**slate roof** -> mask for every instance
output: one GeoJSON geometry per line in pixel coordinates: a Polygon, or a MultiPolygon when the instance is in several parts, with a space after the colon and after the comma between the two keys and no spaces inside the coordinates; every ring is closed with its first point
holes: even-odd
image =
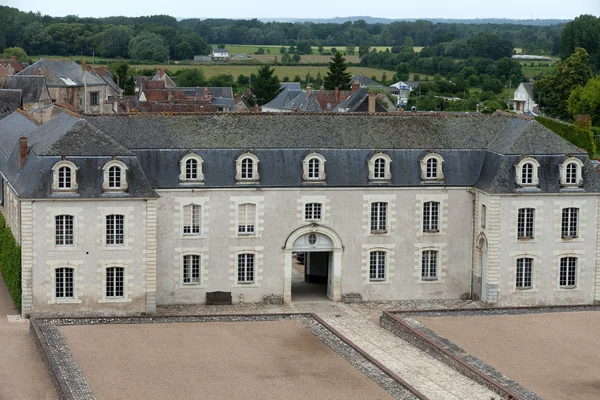
{"type": "Polygon", "coordinates": [[[534,93],[533,90],[534,84],[532,83],[521,83],[523,86],[529,97],[532,98],[534,97],[534,93]]]}
{"type": "Polygon", "coordinates": [[[22,99],[23,103],[31,103],[38,102],[43,96],[45,91],[46,98],[50,100],[50,95],[45,84],[45,79],[43,75],[14,75],[7,77],[6,89],[16,89],[22,91],[22,99]]]}
{"type": "Polygon", "coordinates": [[[0,119],[5,117],[21,107],[22,103],[22,91],[14,89],[0,89],[0,119]]]}
{"type": "Polygon", "coordinates": [[[333,112],[352,112],[356,111],[361,104],[368,98],[368,89],[361,87],[352,93],[333,110],[333,112]]]}
{"type": "MultiPolygon", "coordinates": [[[[39,68],[45,77],[48,87],[72,87],[83,86],[82,75],[82,66],[70,60],[40,60],[35,63],[22,70],[18,75],[37,75],[39,68]]],[[[99,76],[86,70],[86,86],[104,86],[108,84],[99,76]]]]}
{"type": "Polygon", "coordinates": [[[358,81],[361,87],[383,87],[383,85],[376,81],[362,74],[358,75],[354,75],[351,79],[351,83],[352,82],[358,81]]]}

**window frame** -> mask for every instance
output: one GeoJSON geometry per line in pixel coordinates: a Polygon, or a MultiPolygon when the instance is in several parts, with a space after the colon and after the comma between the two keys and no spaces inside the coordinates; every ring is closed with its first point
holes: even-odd
{"type": "Polygon", "coordinates": [[[439,280],[439,267],[440,251],[436,249],[423,249],[421,252],[421,264],[420,273],[421,281],[427,281],[427,282],[439,280]],[[431,268],[433,263],[433,269],[431,268]]]}
{"type": "Polygon", "coordinates": [[[525,207],[517,209],[517,240],[531,240],[535,238],[535,208],[531,207],[525,207]]]}
{"type": "Polygon", "coordinates": [[[74,215],[66,214],[60,214],[54,216],[54,243],[55,247],[75,247],[75,232],[74,215]]]}
{"type": "Polygon", "coordinates": [[[378,249],[374,249],[369,252],[369,282],[386,282],[388,278],[388,252],[384,250],[378,249]]]}
{"type": "Polygon", "coordinates": [[[567,255],[559,258],[559,271],[558,278],[559,280],[558,284],[561,289],[573,289],[577,288],[578,269],[578,257],[571,255],[567,255]],[[562,272],[564,267],[564,273],[562,272]]]}
{"type": "Polygon", "coordinates": [[[561,215],[561,239],[566,240],[577,239],[579,232],[579,207],[566,207],[562,208],[561,215]]]}
{"type": "Polygon", "coordinates": [[[74,192],[78,190],[77,175],[78,169],[75,164],[69,161],[65,160],[61,160],[55,164],[52,168],[53,177],[52,181],[51,190],[58,192],[74,192]],[[70,172],[70,178],[69,176],[70,183],[70,187],[62,187],[60,183],[60,174],[61,168],[69,168],[70,172]]]}
{"type": "Polygon", "coordinates": [[[584,163],[579,159],[575,157],[571,156],[566,159],[563,163],[559,165],[560,179],[560,186],[567,188],[575,188],[579,187],[583,185],[583,171],[584,163]],[[571,178],[569,170],[570,165],[575,167],[575,173],[574,182],[571,178]]]}
{"type": "Polygon", "coordinates": [[[528,156],[524,156],[515,166],[515,181],[517,186],[524,187],[535,187],[539,186],[539,169],[540,165],[537,160],[528,156]],[[523,179],[523,175],[524,173],[523,169],[526,164],[531,164],[532,169],[531,172],[531,182],[527,181],[526,183],[523,179]]]}
{"type": "Polygon", "coordinates": [[[240,285],[245,285],[254,284],[256,281],[256,269],[257,255],[252,252],[241,252],[236,254],[236,283],[240,285]],[[243,277],[243,280],[240,280],[240,277],[243,277]],[[251,276],[251,279],[248,277],[251,276]]]}
{"type": "Polygon", "coordinates": [[[246,202],[237,205],[237,235],[242,236],[255,236],[257,233],[257,210],[258,208],[256,203],[246,202]],[[249,206],[253,206],[253,217],[251,222],[249,216],[249,206]],[[242,212],[242,206],[243,208],[243,215],[242,212]]]}
{"type": "Polygon", "coordinates": [[[181,281],[183,285],[187,286],[202,285],[202,257],[200,254],[192,253],[182,255],[182,270],[181,281]],[[194,276],[194,261],[197,257],[197,272],[196,270],[197,276],[194,276]],[[189,269],[188,275],[189,277],[186,283],[186,269],[189,269]],[[190,264],[186,265],[187,261],[188,259],[190,264]]]}
{"type": "Polygon", "coordinates": [[[54,289],[53,287],[54,300],[57,302],[71,301],[76,300],[75,281],[76,271],[75,273],[75,268],[67,266],[63,267],[54,268],[54,289]],[[67,287],[68,281],[65,275],[70,270],[70,293],[68,292],[69,288],[67,287]],[[62,295],[59,295],[59,281],[62,281],[62,295]],[[59,272],[62,272],[62,276],[59,280],[59,272]],[[69,296],[66,294],[71,294],[69,296]]]}
{"type": "Polygon", "coordinates": [[[517,258],[516,262],[515,277],[515,285],[516,289],[521,290],[529,290],[533,288],[534,259],[534,258],[525,256],[517,258]]]}
{"type": "Polygon", "coordinates": [[[258,183],[260,179],[259,170],[259,165],[260,161],[257,156],[249,152],[246,152],[238,157],[236,160],[236,174],[235,178],[238,183],[243,184],[254,183],[258,183]],[[250,160],[252,167],[252,174],[249,178],[248,176],[244,177],[243,164],[246,160],[250,160]]]}
{"type": "Polygon", "coordinates": [[[193,153],[189,153],[183,157],[180,161],[180,170],[179,181],[184,184],[187,183],[196,184],[204,182],[203,165],[204,161],[203,161],[202,157],[197,154],[193,153]],[[190,177],[188,173],[188,163],[192,161],[196,163],[196,173],[195,177],[190,177]]]}
{"type": "Polygon", "coordinates": [[[309,202],[304,204],[304,209],[303,213],[304,220],[309,222],[316,221],[323,221],[323,204],[319,202],[309,202]]]}
{"type": "Polygon", "coordinates": [[[385,153],[379,152],[371,157],[368,163],[369,171],[369,175],[368,180],[375,182],[386,182],[391,181],[392,177],[391,168],[392,159],[385,153]],[[382,161],[385,163],[383,167],[383,172],[377,165],[378,161],[382,161]]]}
{"type": "Polygon", "coordinates": [[[200,236],[202,233],[202,206],[199,204],[192,203],[183,205],[182,210],[182,235],[187,236],[200,236]],[[189,210],[189,221],[186,216],[187,210],[189,210]],[[186,232],[186,228],[189,228],[189,232],[186,232]],[[194,224],[197,222],[197,225],[194,224]],[[189,225],[185,225],[189,223],[189,225]]]}
{"type": "Polygon", "coordinates": [[[384,234],[388,233],[388,209],[389,203],[385,201],[375,201],[370,203],[369,209],[370,215],[370,234],[384,234]]]}
{"type": "Polygon", "coordinates": [[[100,92],[96,91],[97,92],[88,92],[89,96],[89,106],[91,107],[95,107],[100,106],[100,92]]]}
{"type": "Polygon", "coordinates": [[[104,273],[105,277],[104,286],[104,298],[108,300],[122,300],[127,298],[126,283],[126,268],[122,266],[114,265],[105,268],[104,273]],[[119,292],[117,290],[119,282],[117,272],[119,272],[121,276],[120,283],[121,287],[120,288],[120,295],[116,294],[119,292]],[[110,277],[109,270],[114,270],[114,276],[110,277]],[[109,287],[111,278],[113,280],[112,287],[109,287]],[[112,295],[109,295],[109,289],[112,289],[112,295]]]}
{"type": "Polygon", "coordinates": [[[105,164],[103,167],[103,180],[102,187],[103,191],[108,192],[124,192],[128,190],[129,184],[128,186],[127,175],[128,167],[121,161],[114,159],[105,164]],[[114,167],[118,167],[120,172],[119,181],[119,186],[115,186],[111,184],[111,172],[114,167]]]}
{"type": "Polygon", "coordinates": [[[125,237],[125,215],[121,214],[107,214],[105,217],[105,245],[112,247],[125,246],[126,242],[125,237]],[[118,221],[120,218],[122,222],[120,231],[118,228],[118,221]],[[109,222],[109,218],[113,220],[112,222],[109,222]],[[119,243],[119,238],[121,239],[119,243]]]}
{"type": "Polygon", "coordinates": [[[424,233],[439,233],[439,229],[440,209],[440,202],[431,200],[433,201],[427,201],[423,203],[423,209],[422,228],[424,233]]]}
{"type": "Polygon", "coordinates": [[[303,181],[308,182],[326,182],[326,161],[325,157],[318,153],[314,152],[306,156],[302,162],[303,168],[303,173],[302,177],[303,181]],[[311,162],[318,162],[318,173],[316,176],[314,175],[315,171],[311,167],[311,162]]]}
{"type": "Polygon", "coordinates": [[[421,180],[424,182],[439,182],[445,179],[443,170],[443,166],[444,160],[442,156],[437,153],[433,152],[426,155],[422,158],[420,162],[421,168],[421,180]],[[432,174],[430,167],[430,161],[435,159],[435,174],[432,174]]]}

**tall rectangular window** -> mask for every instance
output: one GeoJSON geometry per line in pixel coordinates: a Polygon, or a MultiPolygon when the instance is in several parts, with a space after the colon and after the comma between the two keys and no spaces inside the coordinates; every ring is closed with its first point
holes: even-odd
{"type": "Polygon", "coordinates": [[[106,245],[124,245],[124,215],[106,215],[106,245]]]}
{"type": "Polygon", "coordinates": [[[431,201],[432,202],[425,202],[423,206],[423,232],[439,232],[438,220],[439,222],[439,203],[431,201]]]}
{"type": "Polygon", "coordinates": [[[239,283],[250,283],[254,282],[254,274],[255,258],[255,254],[249,253],[238,254],[237,267],[238,275],[237,273],[239,283]]]}
{"type": "Polygon", "coordinates": [[[382,281],[386,279],[386,251],[370,251],[369,271],[369,275],[370,281],[382,281]]]}
{"type": "Polygon", "coordinates": [[[55,244],[58,246],[69,246],[74,244],[74,217],[71,215],[57,215],[55,218],[55,244]]]}
{"type": "Polygon", "coordinates": [[[484,228],[485,230],[486,226],[487,210],[486,205],[481,205],[481,216],[480,214],[481,222],[481,228],[484,228]]]}
{"type": "Polygon", "coordinates": [[[200,234],[201,208],[201,206],[199,205],[190,204],[183,207],[183,234],[188,235],[196,235],[200,234]]]}
{"type": "Polygon", "coordinates": [[[106,297],[113,298],[120,298],[124,297],[124,268],[120,267],[110,267],[106,269],[106,297]]]}
{"type": "Polygon", "coordinates": [[[185,255],[183,258],[183,284],[200,284],[200,255],[185,255]]]}
{"type": "Polygon", "coordinates": [[[74,297],[74,272],[73,268],[57,268],[55,271],[55,295],[56,299],[66,299],[74,297]]]}
{"type": "Polygon", "coordinates": [[[561,234],[562,238],[577,238],[578,234],[578,208],[564,208],[562,211],[562,225],[561,234]]]}
{"type": "Polygon", "coordinates": [[[534,237],[534,208],[522,208],[518,210],[518,218],[517,235],[518,239],[530,239],[534,237]]]}
{"type": "Polygon", "coordinates": [[[90,94],[89,92],[90,100],[90,106],[98,106],[99,104],[99,92],[91,92],[90,94]]]}
{"type": "Polygon", "coordinates": [[[561,287],[572,287],[576,286],[576,281],[577,257],[563,257],[560,261],[560,270],[559,283],[561,287]]]}
{"type": "Polygon", "coordinates": [[[387,202],[375,202],[371,204],[371,232],[376,233],[381,233],[387,231],[387,202]]]}
{"type": "Polygon", "coordinates": [[[421,272],[422,280],[437,280],[438,276],[438,251],[434,250],[427,250],[422,252],[422,259],[421,272]]]}
{"type": "Polygon", "coordinates": [[[256,204],[248,203],[238,205],[238,234],[254,234],[255,232],[256,208],[256,204]]]}
{"type": "Polygon", "coordinates": [[[516,288],[530,288],[532,285],[532,274],[533,258],[517,258],[516,279],[516,288]]]}
{"type": "Polygon", "coordinates": [[[305,220],[321,220],[322,216],[322,205],[319,203],[307,203],[305,206],[305,220]]]}

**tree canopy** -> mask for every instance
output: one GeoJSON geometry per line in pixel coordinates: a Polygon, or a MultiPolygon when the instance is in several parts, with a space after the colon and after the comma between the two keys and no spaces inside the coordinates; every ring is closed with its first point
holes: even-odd
{"type": "Polygon", "coordinates": [[[147,32],[143,32],[131,40],[128,47],[129,51],[129,55],[132,59],[141,60],[149,60],[157,62],[164,62],[167,58],[169,54],[169,51],[164,39],[159,34],[147,32]]]}
{"type": "Polygon", "coordinates": [[[572,91],[568,101],[568,110],[574,118],[582,114],[589,114],[594,125],[600,125],[600,76],[590,79],[584,87],[579,86],[572,91]]]}
{"type": "Polygon", "coordinates": [[[590,56],[590,65],[595,73],[600,73],[600,17],[596,17],[592,15],[581,15],[566,25],[562,33],[560,43],[560,55],[564,60],[573,53],[577,47],[584,48],[590,56]]]}
{"type": "Polygon", "coordinates": [[[275,98],[281,89],[281,86],[277,75],[273,75],[275,70],[268,65],[264,65],[259,68],[256,76],[252,81],[251,89],[255,97],[258,104],[262,105],[267,103],[275,98]]]}
{"type": "Polygon", "coordinates": [[[206,86],[206,78],[204,73],[201,69],[197,68],[181,69],[177,76],[177,85],[181,87],[189,87],[206,86]]]}
{"type": "Polygon", "coordinates": [[[349,67],[341,53],[341,52],[337,52],[331,57],[331,61],[329,63],[329,70],[327,74],[324,79],[324,85],[325,89],[330,90],[337,88],[341,90],[348,90],[350,87],[351,74],[345,71],[349,67]]]}
{"type": "Polygon", "coordinates": [[[1,55],[2,58],[6,58],[15,57],[18,61],[22,62],[26,61],[28,57],[24,49],[23,49],[19,47],[10,47],[12,48],[8,48],[4,49],[4,51],[1,55]]]}

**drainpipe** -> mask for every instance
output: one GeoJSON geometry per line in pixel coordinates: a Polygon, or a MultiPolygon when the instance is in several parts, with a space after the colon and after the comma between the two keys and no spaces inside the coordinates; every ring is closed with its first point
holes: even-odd
{"type": "Polygon", "coordinates": [[[476,236],[476,195],[475,190],[470,188],[466,188],[466,191],[473,195],[472,205],[472,229],[471,252],[471,257],[470,280],[470,285],[469,294],[472,301],[473,299],[473,285],[474,263],[474,252],[475,248],[474,244],[477,239],[476,236]]]}

